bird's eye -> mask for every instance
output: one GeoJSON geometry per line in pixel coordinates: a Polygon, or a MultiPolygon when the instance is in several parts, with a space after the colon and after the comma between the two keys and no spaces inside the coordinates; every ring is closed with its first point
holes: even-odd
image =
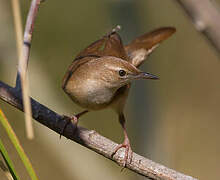
{"type": "Polygon", "coordinates": [[[119,75],[121,76],[125,76],[126,75],[126,71],[122,70],[119,70],[119,75]]]}

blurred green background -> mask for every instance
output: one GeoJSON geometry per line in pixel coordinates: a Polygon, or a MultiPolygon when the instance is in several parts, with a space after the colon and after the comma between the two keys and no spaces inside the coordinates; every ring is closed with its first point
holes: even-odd
{"type": "MultiPolygon", "coordinates": [[[[220,63],[219,58],[213,48],[209,46],[204,37],[195,30],[192,24],[181,8],[172,0],[90,0],[72,1],[46,0],[41,6],[36,22],[30,57],[29,70],[31,94],[33,98],[59,113],[69,115],[79,112],[81,109],[74,104],[64,93],[61,88],[61,82],[64,74],[76,54],[89,44],[102,36],[118,23],[123,27],[120,33],[125,43],[146,32],[162,26],[173,26],[177,28],[177,33],[161,45],[141,68],[159,76],[160,81],[140,81],[134,82],[126,108],[127,127],[133,150],[138,153],[157,162],[181,172],[202,179],[210,179],[215,180],[219,179],[220,165],[220,80],[220,63]]],[[[91,151],[65,138],[60,139],[57,134],[36,122],[34,124],[36,138],[32,141],[28,141],[25,136],[24,127],[24,117],[22,113],[0,100],[0,107],[5,113],[18,136],[34,167],[40,179],[66,180],[109,179],[144,179],[144,178],[128,170],[121,172],[121,168],[114,163],[91,151]]],[[[17,62],[16,48],[11,5],[10,0],[0,0],[0,80],[13,86],[15,82],[17,62]]],[[[119,143],[124,139],[116,114],[109,110],[87,113],[80,120],[80,125],[96,130],[101,134],[119,143]]],[[[9,141],[4,130],[0,126],[0,138],[7,144],[8,150],[16,165],[17,170],[24,180],[29,178],[18,156],[9,141]]],[[[31,1],[22,0],[21,5],[24,22],[31,1]]],[[[5,178],[0,170],[0,179],[5,178]]]]}

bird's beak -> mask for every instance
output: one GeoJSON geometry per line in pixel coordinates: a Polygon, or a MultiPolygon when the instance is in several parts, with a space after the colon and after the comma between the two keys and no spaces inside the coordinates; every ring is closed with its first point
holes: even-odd
{"type": "Polygon", "coordinates": [[[156,76],[152,74],[144,72],[141,72],[137,75],[135,75],[135,79],[150,79],[157,80],[160,79],[156,76]]]}

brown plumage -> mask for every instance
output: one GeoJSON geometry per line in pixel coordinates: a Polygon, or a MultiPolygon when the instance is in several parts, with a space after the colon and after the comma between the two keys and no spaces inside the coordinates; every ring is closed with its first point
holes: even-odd
{"type": "Polygon", "coordinates": [[[143,35],[135,39],[128,45],[124,46],[120,37],[115,30],[96,41],[79,53],[68,69],[68,70],[64,77],[62,85],[63,90],[68,94],[71,99],[81,107],[85,108],[85,111],[73,117],[75,122],[77,124],[79,116],[89,111],[107,108],[113,108],[118,114],[120,123],[123,129],[125,138],[123,143],[119,145],[115,150],[115,154],[122,146],[126,148],[123,166],[125,166],[129,157],[130,161],[132,157],[132,151],[125,127],[125,119],[123,111],[132,81],[138,79],[158,79],[157,77],[149,73],[144,73],[137,68],[142,64],[150,53],[158,46],[160,42],[166,39],[175,32],[175,28],[169,27],[165,28],[161,28],[149,33],[143,35]]]}

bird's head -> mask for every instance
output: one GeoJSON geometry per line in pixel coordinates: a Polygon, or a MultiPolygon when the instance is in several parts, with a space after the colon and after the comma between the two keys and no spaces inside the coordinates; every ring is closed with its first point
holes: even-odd
{"type": "Polygon", "coordinates": [[[103,64],[103,65],[99,66],[102,67],[100,78],[110,86],[108,87],[121,87],[127,84],[128,84],[134,80],[147,79],[152,79],[154,80],[159,79],[158,77],[152,74],[145,72],[140,71],[140,70],[130,63],[122,59],[109,56],[110,57],[106,57],[99,61],[99,62],[103,64]]]}

